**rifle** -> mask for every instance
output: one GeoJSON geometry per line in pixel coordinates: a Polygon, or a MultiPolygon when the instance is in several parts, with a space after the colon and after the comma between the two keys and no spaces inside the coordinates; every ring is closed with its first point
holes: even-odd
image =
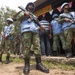
{"type": "MultiPolygon", "coordinates": [[[[38,20],[34,14],[26,10],[23,6],[19,6],[18,8],[25,12],[28,12],[29,16],[30,14],[30,19],[36,23],[40,28],[41,26],[41,25],[38,20]]],[[[49,33],[44,29],[46,28],[43,28],[47,35],[49,35],[49,33]]]]}
{"type": "MultiPolygon", "coordinates": [[[[73,21],[67,25],[70,27],[72,24],[75,24],[75,19],[73,18],[71,18],[65,15],[61,15],[63,16],[59,16],[63,19],[63,18],[67,18],[71,20],[73,21]]],[[[71,14],[70,15],[73,17],[71,14]]]]}
{"type": "Polygon", "coordinates": [[[34,14],[26,10],[23,6],[19,6],[18,8],[25,12],[28,12],[29,16],[30,14],[30,19],[34,21],[40,28],[41,26],[41,25],[37,19],[34,14]]]}

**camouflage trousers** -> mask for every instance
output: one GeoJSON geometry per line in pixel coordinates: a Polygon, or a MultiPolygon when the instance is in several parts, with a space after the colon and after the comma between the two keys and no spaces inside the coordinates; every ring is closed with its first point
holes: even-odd
{"type": "Polygon", "coordinates": [[[30,53],[31,47],[33,44],[33,48],[35,57],[40,57],[41,56],[40,45],[39,35],[35,33],[29,32],[25,32],[27,33],[23,33],[22,36],[23,49],[23,53],[25,58],[30,58],[30,53]]]}
{"type": "Polygon", "coordinates": [[[5,41],[5,47],[3,51],[3,53],[7,54],[8,57],[10,55],[11,45],[11,40],[7,39],[5,41]]]}
{"type": "Polygon", "coordinates": [[[10,53],[13,53],[14,51],[14,39],[10,40],[10,53]]]}
{"type": "Polygon", "coordinates": [[[60,39],[61,40],[63,49],[66,50],[66,45],[64,36],[61,32],[61,34],[55,35],[53,37],[53,50],[56,51],[57,51],[58,46],[59,42],[58,44],[59,41],[59,37],[60,39]]]}
{"type": "Polygon", "coordinates": [[[14,54],[20,54],[20,43],[16,43],[15,41],[14,46],[14,54]]]}
{"type": "Polygon", "coordinates": [[[64,30],[64,34],[66,43],[66,47],[67,49],[71,49],[72,47],[72,43],[71,45],[72,39],[72,30],[70,29],[66,29],[68,30],[64,30]]]}

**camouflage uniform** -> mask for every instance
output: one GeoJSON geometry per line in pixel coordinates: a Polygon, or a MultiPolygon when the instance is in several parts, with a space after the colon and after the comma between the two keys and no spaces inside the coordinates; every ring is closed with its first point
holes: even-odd
{"type": "Polygon", "coordinates": [[[8,39],[6,39],[5,42],[5,52],[7,55],[7,57],[10,53],[11,45],[11,41],[8,39]]]}
{"type": "MultiPolygon", "coordinates": [[[[22,16],[17,19],[18,20],[21,22],[22,22],[21,25],[21,31],[22,39],[23,49],[23,53],[24,57],[30,59],[30,53],[32,43],[33,45],[34,53],[36,57],[40,57],[41,55],[40,47],[39,36],[39,28],[37,24],[32,21],[30,21],[29,23],[28,18],[25,17],[27,16],[22,16]],[[28,53],[29,55],[27,55],[28,53]],[[37,42],[37,43],[36,44],[36,42],[37,42]]],[[[34,17],[36,18],[35,15],[34,17]]]]}
{"type": "MultiPolygon", "coordinates": [[[[3,53],[6,53],[7,54],[6,58],[6,62],[4,63],[8,64],[9,63],[10,51],[12,48],[11,41],[13,38],[14,31],[15,27],[12,23],[13,23],[13,20],[11,18],[7,18],[7,20],[6,20],[8,24],[7,25],[3,27],[4,37],[3,35],[4,41],[3,39],[5,46],[5,47],[3,51],[3,53]]],[[[2,56],[1,57],[2,59],[2,56]]]]}
{"type": "Polygon", "coordinates": [[[64,34],[66,42],[66,47],[67,49],[71,49],[72,47],[72,43],[71,45],[72,39],[72,30],[70,29],[68,29],[64,31],[64,34]]]}
{"type": "MultiPolygon", "coordinates": [[[[43,66],[43,64],[41,62],[41,53],[40,48],[39,35],[38,36],[39,30],[38,32],[39,28],[38,26],[26,13],[26,11],[23,16],[21,17],[23,18],[19,18],[19,19],[21,23],[21,31],[22,39],[23,45],[22,43],[23,47],[23,53],[25,58],[24,59],[25,64],[24,67],[23,73],[26,74],[28,74],[30,70],[30,54],[31,46],[33,43],[33,47],[36,61],[36,69],[39,70],[40,70],[46,73],[49,73],[49,70],[43,66]]],[[[35,8],[33,3],[31,2],[27,4],[26,9],[27,11],[31,13],[32,12],[34,11],[34,7],[35,8]],[[30,6],[30,10],[29,8],[30,6]]],[[[15,19],[18,15],[19,13],[20,15],[20,12],[18,12],[14,17],[15,19]]],[[[37,16],[33,15],[34,18],[37,18],[35,17],[37,16]]]]}
{"type": "Polygon", "coordinates": [[[63,3],[61,7],[61,11],[63,11],[63,13],[59,15],[59,23],[61,23],[62,24],[62,28],[64,30],[64,36],[65,36],[66,48],[68,49],[66,50],[66,57],[68,58],[68,57],[72,57],[72,44],[71,43],[72,42],[72,30],[71,29],[73,25],[73,24],[70,23],[72,22],[72,18],[73,18],[70,12],[69,12],[69,10],[68,10],[70,7],[69,3],[63,3]],[[67,8],[67,9],[66,8],[67,8]],[[70,25],[71,24],[71,25],[70,25]]]}
{"type": "Polygon", "coordinates": [[[65,39],[63,34],[57,34],[59,35],[54,35],[53,38],[53,50],[57,51],[57,46],[59,38],[60,38],[60,41],[61,39],[63,49],[66,50],[66,46],[65,39]]]}
{"type": "Polygon", "coordinates": [[[62,27],[60,23],[58,23],[58,14],[53,14],[52,18],[54,19],[51,21],[51,22],[53,34],[53,45],[54,55],[56,55],[57,55],[56,52],[57,54],[57,50],[59,45],[59,37],[60,39],[61,40],[63,49],[66,50],[66,45],[64,36],[62,27]]]}
{"type": "Polygon", "coordinates": [[[30,58],[30,54],[31,46],[33,43],[33,48],[35,56],[38,57],[41,55],[40,50],[39,37],[39,35],[31,32],[26,32],[28,33],[24,33],[22,36],[22,40],[23,44],[25,44],[23,48],[25,50],[23,52],[25,57],[28,58],[30,58]]]}
{"type": "Polygon", "coordinates": [[[13,53],[14,51],[14,44],[15,32],[15,25],[12,25],[11,32],[10,32],[12,36],[12,39],[10,40],[11,42],[11,48],[10,52],[13,53]]]}
{"type": "Polygon", "coordinates": [[[11,26],[10,34],[5,40],[5,50],[7,55],[10,54],[10,53],[13,49],[12,50],[13,46],[13,40],[14,36],[13,36],[15,31],[15,27],[12,23],[11,26]]]}
{"type": "MultiPolygon", "coordinates": [[[[68,22],[64,22],[62,18],[61,20],[61,15],[64,15],[65,13],[61,14],[60,13],[59,20],[61,23],[62,21],[62,29],[64,30],[64,34],[66,43],[66,47],[67,49],[71,49],[72,47],[71,43],[72,41],[72,33],[71,26],[68,26],[69,23],[68,22]]],[[[67,15],[67,14],[71,17],[69,13],[65,14],[67,15]]]]}

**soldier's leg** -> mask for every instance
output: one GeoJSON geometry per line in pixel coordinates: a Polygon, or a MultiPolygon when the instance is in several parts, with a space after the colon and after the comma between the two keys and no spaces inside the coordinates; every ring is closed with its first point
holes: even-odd
{"type": "Polygon", "coordinates": [[[8,64],[10,60],[10,53],[8,51],[7,54],[5,64],[8,64]]]}
{"type": "Polygon", "coordinates": [[[48,69],[42,64],[41,59],[41,55],[40,44],[39,35],[37,34],[33,34],[33,48],[35,56],[36,62],[36,69],[46,73],[49,73],[49,69],[48,69]]]}
{"type": "Polygon", "coordinates": [[[23,72],[24,74],[28,74],[30,71],[30,55],[31,43],[31,32],[26,33],[22,34],[22,39],[23,45],[23,49],[24,61],[25,63],[23,72]]]}
{"type": "Polygon", "coordinates": [[[58,53],[57,49],[58,43],[58,35],[54,35],[53,38],[53,53],[55,57],[58,53]]]}
{"type": "Polygon", "coordinates": [[[23,50],[22,47],[23,49],[22,41],[20,43],[20,55],[23,54],[23,50]]]}
{"type": "Polygon", "coordinates": [[[62,43],[62,47],[64,51],[65,49],[65,53],[67,57],[67,51],[65,38],[63,33],[60,34],[60,39],[62,43]]]}
{"type": "Polygon", "coordinates": [[[11,45],[10,46],[11,42],[9,39],[7,39],[5,45],[6,43],[6,49],[5,47],[6,53],[6,59],[5,64],[8,64],[9,62],[10,57],[10,53],[11,45]]]}
{"type": "Polygon", "coordinates": [[[17,45],[16,47],[16,41],[14,44],[14,55],[16,55],[16,51],[17,47],[16,49],[17,45]]]}
{"type": "Polygon", "coordinates": [[[17,54],[18,56],[18,44],[15,45],[15,50],[14,54],[16,55],[17,54]]]}
{"type": "Polygon", "coordinates": [[[66,57],[68,58],[73,56],[72,53],[72,43],[71,45],[72,39],[72,33],[71,29],[68,29],[64,31],[65,38],[66,42],[66,46],[67,50],[68,53],[66,57]]]}
{"type": "Polygon", "coordinates": [[[13,53],[14,51],[14,43],[12,38],[10,41],[11,42],[10,45],[10,53],[13,53]]]}
{"type": "Polygon", "coordinates": [[[18,44],[17,49],[17,55],[20,55],[20,44],[18,44]]]}

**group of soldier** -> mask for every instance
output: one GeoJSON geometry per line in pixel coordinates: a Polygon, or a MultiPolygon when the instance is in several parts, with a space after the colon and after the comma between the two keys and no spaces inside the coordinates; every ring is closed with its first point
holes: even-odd
{"type": "MultiPolygon", "coordinates": [[[[59,9],[54,9],[52,13],[52,17],[51,20],[47,20],[46,15],[40,16],[39,17],[40,24],[45,28],[45,31],[40,31],[39,35],[40,34],[41,53],[43,55],[50,56],[48,55],[52,56],[51,55],[57,56],[59,52],[57,51],[62,50],[65,52],[65,56],[68,58],[73,57],[73,53],[75,49],[75,41],[74,43],[75,39],[75,8],[73,12],[72,7],[71,9],[70,4],[66,2],[67,3],[63,3],[60,8],[60,11],[57,10],[59,9]]],[[[48,18],[50,15],[47,15],[48,18]]]]}
{"type": "MultiPolygon", "coordinates": [[[[22,47],[24,58],[24,63],[25,63],[23,72],[24,74],[28,74],[30,71],[30,53],[31,47],[33,44],[33,48],[36,62],[36,69],[39,70],[40,70],[46,73],[49,73],[49,69],[48,69],[45,67],[44,66],[41,61],[41,56],[40,43],[41,45],[40,41],[39,36],[40,31],[43,31],[47,33],[48,36],[47,30],[46,32],[47,27],[49,26],[46,26],[46,29],[42,26],[44,25],[38,25],[39,23],[35,15],[31,13],[35,12],[34,11],[35,7],[33,3],[31,2],[29,3],[28,3],[25,9],[28,11],[24,11],[24,15],[23,15],[20,17],[18,18],[17,16],[23,11],[18,12],[12,19],[10,18],[8,18],[6,19],[7,25],[3,27],[3,33],[2,40],[4,41],[1,47],[2,49],[0,51],[0,63],[2,60],[2,54],[5,52],[7,54],[6,58],[6,62],[5,62],[6,64],[9,63],[10,53],[10,48],[11,50],[12,51],[14,43],[15,43],[15,51],[17,51],[17,53],[19,53],[17,49],[18,48],[21,46],[19,44],[20,40],[21,40],[23,48],[22,47]],[[21,35],[17,35],[17,38],[16,36],[14,42],[12,41],[14,38],[15,29],[15,25],[12,23],[15,21],[20,21],[21,23],[21,35]],[[22,36],[21,37],[21,38],[18,37],[22,36]],[[2,48],[3,47],[5,48],[2,48]]],[[[51,26],[48,27],[52,28],[52,34],[50,31],[49,35],[50,39],[53,34],[53,49],[55,56],[57,53],[57,46],[59,45],[57,45],[59,38],[61,39],[63,50],[64,48],[65,52],[67,58],[72,57],[72,44],[71,46],[72,38],[73,31],[75,34],[75,22],[74,20],[75,16],[73,15],[75,12],[71,12],[69,11],[70,7],[69,3],[64,3],[63,5],[62,3],[61,9],[62,13],[60,15],[56,13],[55,12],[52,16],[52,21],[48,23],[49,22],[45,22],[51,26]]],[[[40,24],[42,24],[41,21],[40,24]]],[[[15,54],[15,52],[13,53],[15,54]]]]}
{"type": "MultiPolygon", "coordinates": [[[[53,49],[55,54],[57,54],[57,45],[59,38],[60,38],[62,45],[63,50],[65,50],[66,57],[68,58],[73,56],[72,49],[72,39],[75,34],[75,12],[73,11],[71,11],[70,4],[68,3],[63,3],[61,7],[61,8],[60,12],[61,10],[61,15],[60,13],[58,17],[58,14],[53,14],[52,18],[54,19],[51,21],[51,24],[53,28],[53,49]],[[55,27],[56,26],[58,27],[55,27]]],[[[75,48],[74,49],[75,51],[75,48]]]]}

